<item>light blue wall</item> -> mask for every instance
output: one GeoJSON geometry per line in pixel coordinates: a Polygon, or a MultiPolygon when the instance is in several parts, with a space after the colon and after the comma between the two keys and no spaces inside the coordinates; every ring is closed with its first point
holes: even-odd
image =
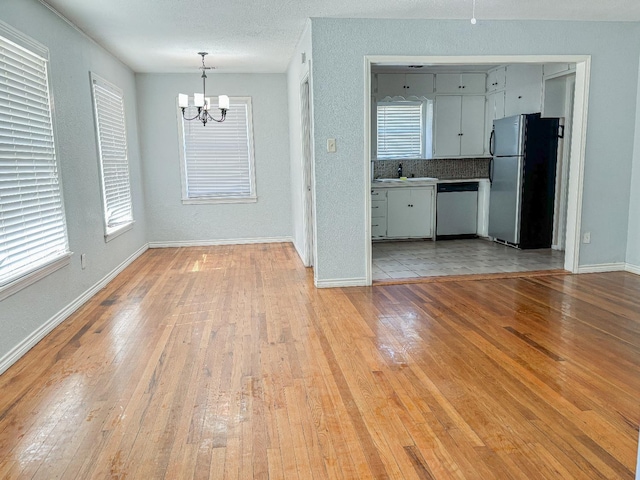
{"type": "Polygon", "coordinates": [[[193,74],[136,74],[139,102],[141,141],[144,163],[148,232],[149,242],[213,242],[223,240],[291,237],[291,210],[286,76],[282,74],[208,74],[207,90],[214,94],[219,92],[232,96],[252,96],[252,102],[256,177],[257,203],[233,204],[183,205],[181,199],[181,180],[176,100],[178,93],[200,92],[202,85],[198,70],[194,69],[193,74]]]}
{"type": "Polygon", "coordinates": [[[640,41],[640,23],[516,21],[481,21],[474,27],[468,21],[437,20],[312,19],[313,37],[314,112],[318,242],[317,276],[320,281],[338,279],[362,279],[365,275],[365,201],[366,189],[364,171],[364,55],[371,55],[555,55],[584,54],[592,56],[585,167],[582,227],[591,232],[591,244],[581,246],[580,265],[625,262],[630,192],[629,178],[633,153],[640,41]],[[329,155],[323,147],[327,138],[337,138],[337,152],[329,155]]]}
{"type": "Polygon", "coordinates": [[[137,132],[135,81],[132,71],[103,49],[68,24],[36,0],[2,0],[0,20],[38,41],[50,50],[50,83],[54,104],[54,118],[60,166],[60,174],[71,250],[74,254],[70,264],[23,290],[0,302],[0,365],[16,347],[67,306],[146,244],[145,215],[141,177],[141,166],[137,132]],[[105,244],[97,153],[89,76],[90,70],[123,89],[124,93],[135,225],[133,229],[105,244]],[[82,271],[79,258],[85,252],[88,266],[82,271]]]}

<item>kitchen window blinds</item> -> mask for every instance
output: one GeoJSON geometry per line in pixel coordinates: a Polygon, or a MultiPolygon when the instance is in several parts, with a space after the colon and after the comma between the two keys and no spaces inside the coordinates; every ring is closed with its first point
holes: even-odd
{"type": "Polygon", "coordinates": [[[46,49],[38,48],[36,53],[0,35],[0,289],[3,293],[0,299],[17,290],[16,283],[24,286],[36,280],[24,281],[27,277],[34,279],[34,272],[52,271],[54,264],[62,266],[61,261],[68,263],[69,251],[54,140],[47,69],[48,63],[46,49]]]}
{"type": "Polygon", "coordinates": [[[121,90],[112,84],[92,73],[91,77],[97,138],[98,143],[104,214],[105,234],[107,241],[110,236],[133,223],[131,190],[130,183],[123,95],[121,90]]]}
{"type": "MultiPolygon", "coordinates": [[[[182,130],[183,146],[182,151],[183,203],[211,203],[251,202],[256,200],[254,173],[251,97],[231,97],[225,121],[220,123],[210,121],[205,127],[199,120],[187,121],[181,118],[180,125],[182,130]]],[[[196,107],[188,107],[185,114],[189,119],[197,113],[196,107]]],[[[217,106],[217,99],[213,98],[211,104],[217,106]]],[[[215,108],[214,117],[218,112],[215,108]]]]}
{"type": "Polygon", "coordinates": [[[381,102],[377,104],[377,159],[419,158],[423,157],[423,102],[401,101],[403,102],[381,102]]]}

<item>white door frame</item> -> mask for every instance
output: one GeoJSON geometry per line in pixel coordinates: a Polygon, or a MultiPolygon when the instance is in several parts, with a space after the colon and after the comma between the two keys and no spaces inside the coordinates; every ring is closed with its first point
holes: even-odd
{"type": "Polygon", "coordinates": [[[314,205],[315,192],[313,156],[312,104],[311,97],[312,93],[311,88],[311,79],[308,69],[300,82],[301,132],[301,141],[303,165],[302,166],[302,181],[303,215],[304,255],[303,262],[306,267],[314,267],[316,256],[315,224],[314,205]],[[307,117],[308,136],[305,140],[305,130],[304,126],[305,118],[305,114],[307,117]],[[307,96],[305,100],[305,83],[307,86],[307,96]],[[306,103],[306,112],[304,108],[306,103]]]}
{"type": "Polygon", "coordinates": [[[581,224],[585,148],[586,142],[588,99],[591,56],[587,55],[511,55],[489,56],[404,56],[370,55],[364,57],[364,154],[365,208],[365,228],[366,284],[372,285],[371,207],[370,201],[371,177],[371,70],[372,64],[411,65],[415,64],[446,65],[458,64],[489,65],[516,64],[576,63],[575,90],[569,166],[568,200],[566,224],[564,269],[578,274],[581,224]]]}

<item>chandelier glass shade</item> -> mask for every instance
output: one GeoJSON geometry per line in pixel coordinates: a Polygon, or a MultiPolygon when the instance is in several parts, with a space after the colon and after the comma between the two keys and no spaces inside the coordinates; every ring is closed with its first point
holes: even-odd
{"type": "Polygon", "coordinates": [[[188,121],[197,120],[201,121],[205,126],[210,121],[214,121],[220,123],[225,120],[227,111],[230,105],[229,97],[226,95],[218,95],[218,107],[221,113],[220,118],[215,118],[210,114],[211,108],[211,99],[206,96],[206,80],[207,78],[206,71],[213,68],[205,66],[205,56],[209,53],[205,52],[198,53],[202,58],[202,66],[199,68],[203,71],[201,76],[203,84],[202,93],[194,93],[193,98],[193,107],[197,108],[197,114],[192,117],[186,117],[186,110],[189,106],[189,97],[185,94],[178,94],[178,104],[182,111],[183,118],[188,121]]]}

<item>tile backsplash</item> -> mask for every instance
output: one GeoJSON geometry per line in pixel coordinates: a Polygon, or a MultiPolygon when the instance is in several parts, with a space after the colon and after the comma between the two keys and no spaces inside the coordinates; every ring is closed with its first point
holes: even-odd
{"type": "Polygon", "coordinates": [[[490,158],[455,158],[453,159],[432,159],[402,160],[376,160],[372,161],[374,178],[398,178],[397,171],[400,163],[403,167],[403,176],[409,177],[413,176],[418,177],[434,177],[440,179],[489,178],[489,170],[490,158]]]}

